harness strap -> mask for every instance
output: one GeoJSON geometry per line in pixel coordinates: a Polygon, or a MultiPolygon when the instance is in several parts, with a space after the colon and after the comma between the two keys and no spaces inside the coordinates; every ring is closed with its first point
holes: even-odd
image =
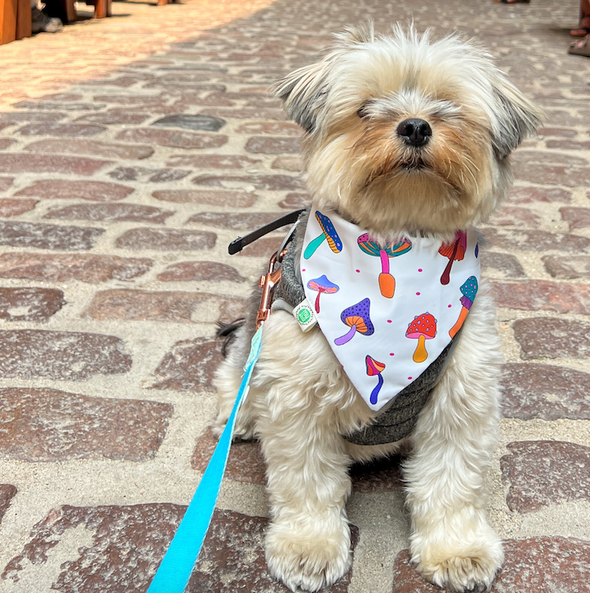
{"type": "Polygon", "coordinates": [[[250,233],[244,237],[238,237],[228,245],[228,254],[233,255],[241,251],[244,247],[265,235],[279,228],[296,222],[305,209],[301,209],[292,212],[250,233]]]}

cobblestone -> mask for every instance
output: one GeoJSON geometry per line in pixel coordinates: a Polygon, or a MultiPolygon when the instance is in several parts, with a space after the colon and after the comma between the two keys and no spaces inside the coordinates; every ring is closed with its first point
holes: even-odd
{"type": "Polygon", "coordinates": [[[216,241],[216,234],[209,232],[193,231],[189,231],[174,229],[139,228],[128,230],[116,240],[116,247],[125,248],[136,251],[147,250],[179,251],[204,250],[212,249],[216,241]]]}
{"type": "Polygon", "coordinates": [[[152,147],[145,145],[136,145],[109,143],[92,140],[70,140],[66,141],[60,140],[41,140],[28,145],[25,150],[36,153],[61,154],[81,154],[106,158],[133,159],[143,159],[148,158],[155,152],[152,147]]]}
{"type": "Polygon", "coordinates": [[[104,231],[103,229],[90,228],[21,222],[0,222],[0,244],[16,247],[29,247],[42,249],[71,250],[87,250],[93,247],[97,239],[104,231]]]}
{"type": "Polygon", "coordinates": [[[78,381],[87,379],[94,374],[110,375],[128,372],[131,366],[131,357],[123,351],[124,344],[121,339],[114,336],[76,332],[61,332],[36,330],[10,330],[0,331],[0,371],[4,378],[32,379],[45,377],[53,379],[78,381]]]}
{"type": "MultiPolygon", "coordinates": [[[[32,564],[43,564],[48,562],[56,545],[67,537],[69,531],[81,526],[90,532],[90,541],[77,560],[62,565],[56,579],[56,586],[65,591],[77,591],[84,587],[86,591],[112,593],[121,592],[121,582],[137,591],[145,591],[164,552],[187,507],[170,504],[143,504],[136,505],[85,507],[64,506],[51,512],[46,519],[38,524],[22,552],[11,560],[1,577],[9,581],[18,582],[21,572],[32,564]],[[111,559],[114,555],[122,560],[114,571],[111,559]]],[[[266,518],[247,516],[236,512],[217,510],[214,516],[209,534],[205,541],[201,558],[186,589],[188,593],[203,591],[215,591],[219,593],[231,593],[245,581],[251,584],[251,593],[287,593],[288,589],[271,578],[266,567],[263,548],[263,534],[268,522],[266,518]],[[223,568],[215,573],[208,570],[209,565],[220,564],[223,568]]],[[[332,593],[347,593],[350,576],[328,590],[332,593]]],[[[358,531],[353,527],[353,547],[358,540],[358,531]]]]}
{"type": "Polygon", "coordinates": [[[40,123],[30,124],[18,129],[16,133],[23,136],[46,136],[69,137],[81,137],[94,136],[99,134],[106,130],[106,127],[97,125],[74,124],[52,123],[40,123]]]}
{"type": "MultiPolygon", "coordinates": [[[[498,322],[505,358],[500,451],[491,468],[490,520],[504,541],[506,562],[492,589],[493,593],[587,593],[590,572],[589,489],[590,412],[587,395],[590,387],[590,150],[588,92],[589,60],[567,55],[568,30],[577,21],[578,1],[536,0],[510,6],[488,0],[317,2],[310,0],[189,0],[185,3],[158,7],[137,2],[113,3],[114,18],[78,21],[57,35],[40,35],[0,47],[0,403],[0,423],[0,537],[0,590],[31,593],[144,592],[201,476],[216,441],[209,427],[215,408],[214,374],[222,359],[214,322],[237,319],[267,257],[279,247],[281,232],[258,240],[233,259],[226,253],[226,243],[289,211],[310,203],[299,148],[303,131],[286,117],[268,88],[284,75],[319,59],[336,30],[372,18],[378,31],[413,20],[420,32],[431,26],[434,36],[456,31],[486,45],[513,82],[542,107],[548,116],[537,138],[529,139],[513,156],[516,180],[503,207],[482,227],[481,260],[499,307],[498,322]]],[[[263,536],[268,524],[263,457],[256,442],[235,444],[211,531],[187,591],[191,593],[287,593],[269,574],[264,559],[263,536]]],[[[351,467],[352,494],[348,505],[356,543],[351,574],[329,590],[335,593],[435,593],[409,562],[409,519],[403,505],[403,458],[351,467]]]]}
{"type": "Polygon", "coordinates": [[[580,322],[566,319],[541,317],[535,318],[519,319],[513,323],[515,337],[521,348],[521,357],[525,360],[542,358],[546,357],[553,358],[568,357],[586,359],[590,354],[590,324],[586,322],[580,322]]]}
{"type": "Polygon", "coordinates": [[[12,186],[14,179],[13,177],[0,177],[0,191],[4,192],[6,191],[12,186]]]}
{"type": "Polygon", "coordinates": [[[10,218],[18,216],[33,209],[37,205],[37,200],[25,200],[5,198],[3,199],[0,198],[0,217],[5,218],[10,218]]]}
{"type": "Polygon", "coordinates": [[[503,381],[503,391],[502,410],[505,417],[528,419],[539,418],[545,420],[571,419],[576,420],[590,420],[590,403],[587,398],[587,394],[590,387],[590,374],[564,367],[531,363],[511,363],[506,366],[503,381]]]}
{"type": "Polygon", "coordinates": [[[118,167],[109,173],[110,178],[125,181],[138,181],[136,180],[149,181],[155,183],[176,181],[182,179],[187,176],[190,172],[185,170],[165,168],[156,169],[137,166],[128,166],[126,167],[118,167]]]}
{"type": "Polygon", "coordinates": [[[194,190],[179,190],[169,190],[155,191],[152,196],[159,200],[170,202],[183,203],[189,203],[224,206],[232,206],[236,208],[247,208],[253,205],[256,200],[256,194],[249,192],[240,191],[194,190]]]}
{"type": "Polygon", "coordinates": [[[199,134],[183,131],[160,130],[154,129],[138,129],[136,130],[125,130],[119,133],[116,138],[123,141],[141,143],[153,143],[162,146],[167,147],[187,149],[195,149],[218,148],[227,142],[227,136],[221,135],[216,136],[212,135],[199,134]]]}
{"type": "Polygon", "coordinates": [[[194,323],[214,323],[220,319],[234,318],[240,315],[244,309],[242,299],[229,299],[218,295],[199,292],[167,291],[145,291],[121,289],[112,289],[104,291],[97,292],[88,308],[84,311],[83,316],[98,320],[116,319],[129,320],[146,320],[167,322],[194,323]]]}
{"type": "Polygon", "coordinates": [[[123,199],[134,191],[132,188],[118,184],[95,181],[46,180],[41,180],[15,194],[17,196],[22,196],[39,198],[44,199],[61,199],[99,201],[104,202],[115,201],[123,199]]]}
{"type": "Polygon", "coordinates": [[[526,285],[518,283],[493,281],[493,294],[498,306],[518,310],[542,311],[543,310],[554,311],[558,313],[576,313],[586,315],[590,315],[590,285],[584,284],[569,284],[538,280],[534,281],[530,280],[526,285]]]}
{"type": "MultiPolygon", "coordinates": [[[[590,543],[572,538],[556,537],[533,537],[520,540],[505,540],[504,545],[506,558],[504,566],[491,590],[494,593],[514,592],[523,593],[538,593],[542,591],[565,591],[573,593],[586,593],[590,571],[590,543]]],[[[437,593],[441,589],[427,583],[417,577],[411,565],[408,551],[404,551],[396,558],[393,593],[437,593]]]]}
{"type": "Polygon", "coordinates": [[[12,252],[0,255],[0,277],[61,283],[73,279],[88,283],[96,283],[111,280],[130,280],[147,272],[153,266],[153,260],[146,258],[122,258],[118,256],[95,254],[47,254],[23,252],[12,252]]]}
{"type": "Polygon", "coordinates": [[[173,211],[160,209],[156,207],[139,204],[129,203],[111,203],[107,204],[78,204],[62,208],[55,208],[49,211],[44,215],[44,219],[76,220],[97,221],[112,221],[110,222],[122,221],[143,222],[155,224],[164,224],[167,218],[173,215],[173,211]]]}
{"type": "Polygon", "coordinates": [[[7,154],[0,154],[0,172],[17,173],[49,173],[72,174],[90,176],[103,167],[108,164],[108,161],[96,160],[83,158],[60,156],[33,155],[29,154],[5,153],[7,154]]]}
{"type": "Polygon", "coordinates": [[[206,261],[187,261],[170,265],[157,276],[158,280],[163,282],[186,281],[219,281],[244,282],[248,279],[243,277],[234,267],[216,262],[206,261]]]}
{"type": "Polygon", "coordinates": [[[50,288],[0,288],[0,319],[6,321],[46,321],[63,307],[65,303],[64,294],[61,290],[50,288]]]}
{"type": "Polygon", "coordinates": [[[577,279],[581,278],[585,279],[590,277],[590,256],[572,256],[568,257],[560,256],[552,256],[548,255],[541,258],[548,273],[555,278],[564,279],[577,279]]]}
{"type": "Polygon", "coordinates": [[[590,448],[568,442],[544,441],[511,442],[507,447],[510,453],[501,459],[502,475],[503,479],[510,487],[506,502],[510,509],[523,513],[531,512],[552,504],[558,504],[573,500],[583,500],[590,501],[590,448]]]}
{"type": "Polygon", "coordinates": [[[192,340],[185,340],[175,343],[170,351],[165,355],[155,371],[156,381],[153,385],[153,389],[173,389],[183,391],[215,391],[213,380],[215,368],[221,363],[222,359],[218,344],[214,341],[203,338],[197,338],[192,340]]]}
{"type": "Polygon", "coordinates": [[[17,493],[17,488],[10,484],[0,484],[0,525],[4,516],[9,506],[12,499],[17,493]]]}
{"type": "Polygon", "coordinates": [[[34,462],[61,461],[102,457],[115,460],[145,461],[154,457],[164,438],[173,407],[168,404],[154,402],[96,398],[50,389],[31,389],[5,388],[0,390],[0,400],[3,410],[3,424],[7,430],[0,435],[0,458],[34,462]],[[69,430],[63,431],[63,424],[71,425],[69,430]]]}
{"type": "Polygon", "coordinates": [[[225,228],[235,230],[245,231],[263,226],[275,220],[279,215],[275,212],[237,213],[204,212],[193,215],[187,222],[215,228],[225,228]]]}

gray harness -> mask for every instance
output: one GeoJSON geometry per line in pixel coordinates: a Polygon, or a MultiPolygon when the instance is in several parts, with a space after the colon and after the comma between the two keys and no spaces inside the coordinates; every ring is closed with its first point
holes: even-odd
{"type": "MultiPolygon", "coordinates": [[[[349,442],[359,445],[376,445],[396,442],[408,436],[415,427],[420,412],[426,403],[430,394],[440,379],[458,342],[460,331],[434,362],[415,380],[398,394],[386,407],[379,411],[373,422],[361,430],[344,436],[349,442]]],[[[289,246],[282,262],[281,278],[275,289],[272,310],[282,309],[291,313],[293,308],[306,299],[299,269],[299,261],[305,225],[301,224],[289,246]]]]}

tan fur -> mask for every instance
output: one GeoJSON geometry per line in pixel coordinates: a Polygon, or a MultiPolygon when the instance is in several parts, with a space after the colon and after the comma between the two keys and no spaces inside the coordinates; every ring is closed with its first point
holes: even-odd
{"type": "MultiPolygon", "coordinates": [[[[485,521],[484,471],[489,467],[497,439],[500,357],[499,341],[495,333],[493,305],[483,282],[444,375],[433,391],[408,442],[372,447],[352,445],[341,437],[371,423],[373,415],[350,382],[318,328],[304,335],[291,315],[275,312],[265,324],[262,351],[253,376],[251,391],[238,419],[237,436],[260,439],[266,462],[272,524],[267,535],[266,554],[270,572],[293,590],[316,591],[340,578],[350,567],[350,534],[344,505],[351,489],[348,468],[354,460],[365,461],[388,454],[410,443],[413,452],[404,469],[412,518],[411,553],[418,569],[431,582],[454,591],[488,590],[503,559],[501,541],[485,521]]],[[[274,87],[288,114],[307,130],[303,150],[310,188],[319,207],[328,206],[381,240],[424,232],[448,240],[457,232],[485,220],[501,201],[511,180],[509,153],[538,125],[540,114],[504,77],[484,51],[455,37],[434,41],[397,27],[392,37],[376,37],[370,26],[347,30],[321,62],[297,70],[274,87]],[[423,147],[408,146],[397,131],[399,123],[410,118],[421,118],[430,125],[433,134],[423,147]]],[[[219,413],[215,428],[221,430],[230,413],[240,381],[245,353],[253,324],[241,329],[236,344],[218,371],[219,413]]]]}

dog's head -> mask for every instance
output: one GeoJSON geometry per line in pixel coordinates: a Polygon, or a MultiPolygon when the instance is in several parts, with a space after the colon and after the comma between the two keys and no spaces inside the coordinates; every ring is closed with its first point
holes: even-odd
{"type": "Polygon", "coordinates": [[[298,69],[275,86],[274,92],[283,100],[287,114],[305,129],[304,156],[310,188],[320,206],[331,205],[364,228],[385,236],[401,232],[452,235],[457,230],[486,219],[503,197],[511,179],[509,156],[525,137],[534,133],[540,122],[540,111],[520,93],[493,64],[490,55],[481,49],[454,36],[431,42],[428,33],[420,36],[412,26],[407,32],[396,26],[393,36],[375,36],[371,25],[341,33],[331,51],[321,62],[298,69]]]}

